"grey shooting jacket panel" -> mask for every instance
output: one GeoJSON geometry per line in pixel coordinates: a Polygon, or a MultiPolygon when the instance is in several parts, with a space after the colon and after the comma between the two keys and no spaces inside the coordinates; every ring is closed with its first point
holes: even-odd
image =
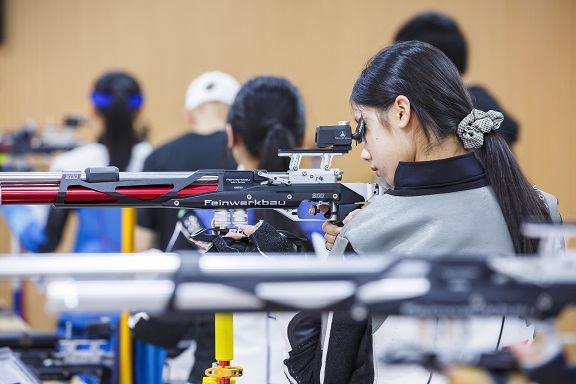
{"type": "Polygon", "coordinates": [[[385,194],[356,214],[343,228],[330,253],[330,258],[343,255],[348,244],[352,246],[355,252],[361,256],[392,254],[425,256],[479,254],[514,254],[514,248],[502,212],[490,186],[455,192],[417,196],[397,196],[385,194]]]}

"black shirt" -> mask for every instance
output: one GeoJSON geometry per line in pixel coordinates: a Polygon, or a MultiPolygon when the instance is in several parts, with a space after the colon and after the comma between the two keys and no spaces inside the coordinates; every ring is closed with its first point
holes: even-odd
{"type": "MultiPolygon", "coordinates": [[[[192,172],[201,169],[214,169],[235,170],[237,166],[227,146],[227,136],[225,132],[217,132],[209,135],[202,135],[191,133],[186,134],[159,147],[152,152],[146,160],[143,168],[143,172],[192,172]]],[[[165,250],[174,232],[175,225],[178,219],[178,209],[158,208],[137,209],[137,225],[156,231],[159,243],[154,246],[161,250],[165,250]]],[[[188,242],[180,236],[178,241],[171,250],[191,248],[188,242]]]]}

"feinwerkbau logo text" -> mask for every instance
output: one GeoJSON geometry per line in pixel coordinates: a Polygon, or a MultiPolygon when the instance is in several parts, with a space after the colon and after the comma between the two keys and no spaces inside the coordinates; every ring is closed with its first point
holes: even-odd
{"type": "Polygon", "coordinates": [[[205,206],[282,206],[286,205],[286,201],[264,200],[249,200],[237,201],[215,200],[204,200],[205,206]]]}

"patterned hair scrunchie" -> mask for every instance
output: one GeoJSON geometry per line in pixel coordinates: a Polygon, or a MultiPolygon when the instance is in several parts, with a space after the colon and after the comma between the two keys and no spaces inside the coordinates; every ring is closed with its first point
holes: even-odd
{"type": "Polygon", "coordinates": [[[458,135],[463,142],[466,149],[476,149],[482,147],[484,140],[484,134],[489,132],[492,130],[497,130],[504,119],[503,114],[497,111],[491,110],[484,112],[474,108],[471,113],[466,116],[460,123],[457,130],[458,135]]]}

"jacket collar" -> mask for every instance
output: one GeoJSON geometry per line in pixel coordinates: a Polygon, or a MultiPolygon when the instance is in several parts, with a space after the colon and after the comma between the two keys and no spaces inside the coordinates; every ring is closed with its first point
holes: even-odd
{"type": "Polygon", "coordinates": [[[431,188],[443,187],[475,181],[485,178],[485,171],[483,165],[473,152],[466,154],[448,158],[436,160],[416,162],[400,162],[395,174],[395,185],[394,190],[431,188]]]}

